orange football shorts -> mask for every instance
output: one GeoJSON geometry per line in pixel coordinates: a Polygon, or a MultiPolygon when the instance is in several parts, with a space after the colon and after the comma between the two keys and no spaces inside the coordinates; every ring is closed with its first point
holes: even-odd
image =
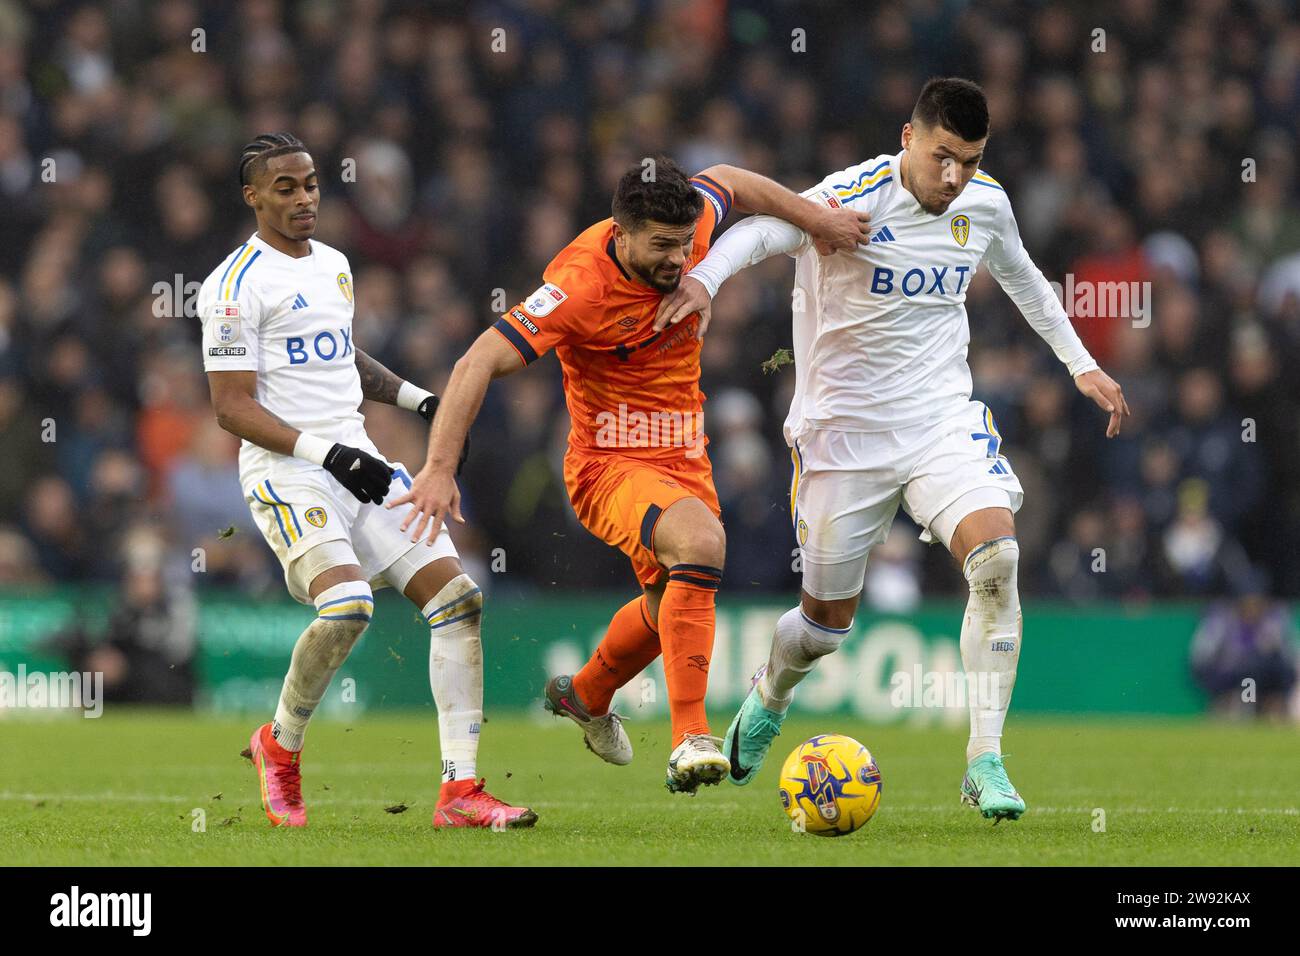
{"type": "Polygon", "coordinates": [[[564,478],[571,502],[581,523],[598,538],[626,554],[642,587],[654,584],[665,571],[653,554],[654,533],[661,514],[680,499],[695,497],[704,502],[717,517],[721,511],[713,481],[711,463],[706,455],[674,462],[658,462],[612,453],[591,453],[570,448],[564,461],[564,478]]]}

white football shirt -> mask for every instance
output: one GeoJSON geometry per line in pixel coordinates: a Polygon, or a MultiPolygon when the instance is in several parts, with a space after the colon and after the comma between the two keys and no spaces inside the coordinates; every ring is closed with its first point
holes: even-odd
{"type": "Polygon", "coordinates": [[[784,432],[791,443],[811,427],[870,432],[901,428],[959,413],[971,399],[972,381],[966,358],[970,335],[964,301],[972,277],[982,262],[1073,375],[1097,367],[1083,346],[1051,288],[1023,248],[1006,193],[996,181],[980,170],[942,215],[929,215],[900,183],[901,154],[882,155],[829,176],[803,195],[832,207],[845,206],[871,213],[871,241],[853,251],[821,257],[804,231],[770,216],[754,216],[728,231],[691,273],[712,292],[738,269],[781,251],[796,258],[793,328],[796,390],[784,432]]]}
{"type": "MultiPolygon", "coordinates": [[[[379,455],[364,431],[364,419],[359,410],[363,398],[352,337],[353,287],[350,266],[344,254],[318,241],[310,240],[310,255],[297,259],[278,251],[254,234],[207,277],[200,290],[197,305],[202,322],[205,371],[248,370],[257,372],[256,400],[294,428],[379,455]]],[[[255,483],[277,465],[293,462],[306,467],[317,467],[243,441],[240,454],[241,484],[255,483]]]]}

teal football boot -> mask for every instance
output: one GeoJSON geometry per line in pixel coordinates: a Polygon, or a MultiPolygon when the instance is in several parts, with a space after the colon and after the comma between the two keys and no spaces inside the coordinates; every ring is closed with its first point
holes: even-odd
{"type": "Polygon", "coordinates": [[[738,713],[729,726],[723,739],[724,751],[730,762],[730,770],[726,778],[733,784],[743,786],[751,782],[761,767],[774,739],[779,733],[786,715],[763,707],[757,686],[768,666],[764,663],[753,677],[750,691],[744,700],[738,713]]]}
{"type": "Polygon", "coordinates": [[[978,809],[985,818],[992,818],[996,823],[1003,819],[1016,820],[1026,811],[1026,804],[1009,780],[1001,756],[991,753],[986,753],[977,757],[969,764],[961,788],[961,803],[978,809]]]}

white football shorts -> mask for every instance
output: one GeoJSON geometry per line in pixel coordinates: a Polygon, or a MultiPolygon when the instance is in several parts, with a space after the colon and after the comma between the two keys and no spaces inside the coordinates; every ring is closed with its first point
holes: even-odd
{"type": "MultiPolygon", "coordinates": [[[[339,542],[345,549],[333,544],[328,553],[339,557],[329,565],[358,564],[373,589],[391,586],[401,591],[417,569],[440,558],[458,556],[444,523],[432,547],[410,541],[411,530],[400,530],[411,506],[388,509],[382,504],[363,504],[323,468],[294,460],[273,474],[261,477],[252,474],[245,493],[253,518],[283,566],[289,594],[301,603],[312,604],[308,594],[309,579],[327,568],[298,560],[315,546],[328,542],[339,542]],[[384,574],[409,551],[416,560],[402,561],[401,574],[384,574]]],[[[404,465],[393,462],[395,472],[386,501],[406,493],[412,481],[404,465]]]]}
{"type": "Polygon", "coordinates": [[[972,400],[962,413],[939,422],[929,422],[897,430],[868,433],[813,429],[800,436],[792,449],[791,513],[802,560],[803,590],[822,601],[852,597],[861,591],[870,548],[884,541],[900,505],[922,527],[921,541],[941,541],[947,548],[960,520],[976,510],[999,507],[1019,511],[1024,492],[1006,457],[1001,454],[1001,437],[988,406],[972,400]]]}

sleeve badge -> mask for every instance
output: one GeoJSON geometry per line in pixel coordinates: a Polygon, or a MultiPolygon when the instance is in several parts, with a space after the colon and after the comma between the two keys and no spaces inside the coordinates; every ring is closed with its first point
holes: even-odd
{"type": "Polygon", "coordinates": [[[542,318],[549,314],[561,303],[567,299],[567,295],[557,286],[549,282],[544,284],[525,300],[524,308],[527,313],[535,318],[542,318]]]}
{"type": "Polygon", "coordinates": [[[237,301],[219,301],[212,306],[211,315],[213,333],[217,342],[227,344],[237,340],[240,335],[241,326],[239,305],[237,301]]]}

